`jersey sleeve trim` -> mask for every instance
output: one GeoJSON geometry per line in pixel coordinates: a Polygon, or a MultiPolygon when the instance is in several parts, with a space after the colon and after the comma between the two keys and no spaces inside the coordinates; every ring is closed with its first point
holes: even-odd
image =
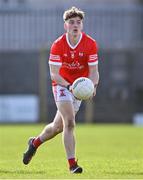
{"type": "Polygon", "coordinates": [[[56,65],[61,66],[63,64],[61,62],[51,61],[49,61],[49,64],[52,65],[56,65]]]}
{"type": "Polygon", "coordinates": [[[90,66],[97,65],[98,63],[98,61],[94,61],[92,62],[88,62],[89,67],[90,66]]]}
{"type": "Polygon", "coordinates": [[[60,56],[58,55],[50,54],[50,58],[48,59],[53,60],[61,61],[60,60],[60,56]]]}
{"type": "Polygon", "coordinates": [[[92,54],[94,55],[89,55],[89,62],[93,60],[98,60],[98,55],[96,54],[92,54]]]}
{"type": "Polygon", "coordinates": [[[56,65],[62,65],[62,64],[61,60],[60,55],[58,55],[50,54],[49,60],[49,64],[56,65]]]}
{"type": "Polygon", "coordinates": [[[93,55],[89,55],[88,65],[97,65],[98,63],[98,55],[96,54],[91,54],[93,55]]]}

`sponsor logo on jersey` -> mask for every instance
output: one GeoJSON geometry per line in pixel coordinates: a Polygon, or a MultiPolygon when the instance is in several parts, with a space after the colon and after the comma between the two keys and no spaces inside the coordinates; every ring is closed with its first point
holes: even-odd
{"type": "Polygon", "coordinates": [[[84,67],[84,65],[82,65],[77,61],[75,61],[71,63],[65,62],[63,62],[63,67],[65,67],[69,69],[83,69],[84,67]]]}

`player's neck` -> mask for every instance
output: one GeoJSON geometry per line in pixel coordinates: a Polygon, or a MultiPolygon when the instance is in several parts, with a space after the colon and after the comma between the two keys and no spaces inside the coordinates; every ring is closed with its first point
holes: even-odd
{"type": "Polygon", "coordinates": [[[79,41],[79,40],[81,37],[81,32],[80,34],[76,36],[71,36],[73,35],[68,34],[69,44],[70,42],[71,46],[75,46],[79,41]]]}

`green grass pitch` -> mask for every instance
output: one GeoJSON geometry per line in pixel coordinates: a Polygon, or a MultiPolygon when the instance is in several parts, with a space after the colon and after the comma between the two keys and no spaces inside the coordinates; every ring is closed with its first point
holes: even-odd
{"type": "Polygon", "coordinates": [[[61,135],[59,135],[54,139],[42,145],[38,150],[35,156],[32,160],[30,164],[26,166],[22,164],[22,156],[25,149],[27,145],[27,140],[30,136],[34,136],[38,135],[41,131],[45,125],[24,125],[0,125],[0,179],[23,179],[83,179],[96,179],[100,178],[113,179],[143,179],[143,127],[139,127],[131,125],[111,125],[102,125],[98,124],[90,125],[83,125],[77,124],[75,132],[77,141],[77,146],[76,151],[79,163],[84,169],[83,174],[78,175],[74,174],[70,174],[68,170],[68,166],[61,138],[61,135]]]}

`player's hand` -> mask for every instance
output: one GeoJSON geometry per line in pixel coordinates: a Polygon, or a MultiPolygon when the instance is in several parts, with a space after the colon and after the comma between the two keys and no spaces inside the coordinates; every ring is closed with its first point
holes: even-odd
{"type": "MultiPolygon", "coordinates": [[[[67,88],[73,95],[72,90],[72,85],[68,85],[67,88]]],[[[78,98],[74,96],[76,98],[74,99],[81,100],[79,99],[78,98]]]]}
{"type": "Polygon", "coordinates": [[[68,84],[70,85],[67,85],[67,89],[71,92],[72,92],[72,85],[68,84]]]}
{"type": "Polygon", "coordinates": [[[92,98],[96,95],[96,91],[98,84],[95,84],[94,87],[93,97],[92,98]]]}
{"type": "Polygon", "coordinates": [[[93,95],[89,98],[90,100],[93,99],[93,98],[96,94],[96,86],[94,89],[93,95]]]}
{"type": "Polygon", "coordinates": [[[93,97],[96,95],[96,87],[94,88],[93,97]]]}

